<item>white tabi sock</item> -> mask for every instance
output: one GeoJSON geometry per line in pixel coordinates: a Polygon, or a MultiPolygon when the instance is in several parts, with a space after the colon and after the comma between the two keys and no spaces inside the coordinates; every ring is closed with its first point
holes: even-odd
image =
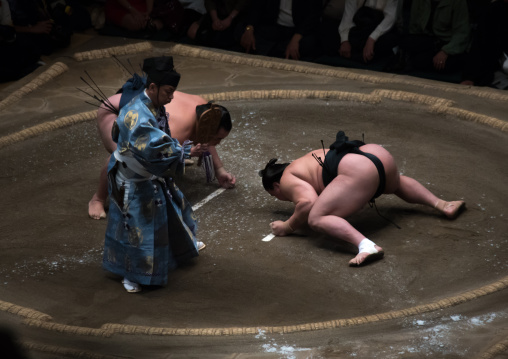
{"type": "Polygon", "coordinates": [[[375,247],[375,243],[370,240],[366,238],[365,238],[360,242],[359,247],[359,253],[365,252],[370,254],[374,254],[379,252],[378,251],[375,247]]]}
{"type": "Polygon", "coordinates": [[[141,286],[137,283],[131,281],[126,278],[125,277],[122,281],[122,283],[127,292],[131,293],[135,293],[141,291],[141,286]]]}

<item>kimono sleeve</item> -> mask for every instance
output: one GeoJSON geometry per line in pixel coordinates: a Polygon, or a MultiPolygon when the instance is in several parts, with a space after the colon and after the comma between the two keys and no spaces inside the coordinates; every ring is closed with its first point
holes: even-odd
{"type": "MultiPolygon", "coordinates": [[[[135,159],[150,173],[156,176],[165,176],[170,169],[176,172],[183,172],[184,166],[184,158],[190,157],[190,146],[182,147],[177,140],[171,137],[157,127],[155,119],[148,109],[138,108],[139,114],[139,121],[131,128],[126,137],[130,151],[135,159]]],[[[125,119],[129,117],[129,112],[124,115],[125,119]]]]}

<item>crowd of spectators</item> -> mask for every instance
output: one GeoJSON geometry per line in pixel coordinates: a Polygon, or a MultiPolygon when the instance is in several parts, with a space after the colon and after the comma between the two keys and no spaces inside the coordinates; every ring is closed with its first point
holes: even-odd
{"type": "Polygon", "coordinates": [[[0,82],[14,81],[25,76],[44,64],[41,59],[43,55],[48,56],[57,50],[69,46],[73,33],[85,30],[91,27],[91,21],[87,8],[81,4],[79,0],[0,0],[0,54],[0,82]]]}
{"type": "Polygon", "coordinates": [[[2,56],[0,66],[0,76],[0,82],[12,81],[25,75],[41,65],[41,57],[68,45],[74,32],[92,29],[103,35],[177,42],[248,53],[337,66],[411,75],[464,84],[508,89],[508,0],[93,0],[0,0],[0,50],[8,49],[10,56],[2,56]]]}

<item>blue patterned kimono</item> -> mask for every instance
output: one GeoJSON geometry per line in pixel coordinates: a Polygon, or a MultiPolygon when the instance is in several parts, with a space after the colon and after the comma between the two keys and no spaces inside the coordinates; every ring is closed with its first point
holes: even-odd
{"type": "Polygon", "coordinates": [[[117,144],[117,149],[111,157],[108,168],[110,204],[103,260],[103,268],[142,285],[167,285],[169,271],[173,269],[181,262],[198,255],[195,233],[196,229],[196,219],[189,203],[170,177],[170,172],[184,172],[184,159],[190,155],[190,145],[181,146],[176,139],[171,138],[164,106],[157,110],[143,91],[122,108],[113,128],[113,139],[117,144]]]}

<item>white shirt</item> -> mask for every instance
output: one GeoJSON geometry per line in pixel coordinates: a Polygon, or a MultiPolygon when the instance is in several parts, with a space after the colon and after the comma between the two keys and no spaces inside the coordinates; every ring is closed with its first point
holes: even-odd
{"type": "MultiPolygon", "coordinates": [[[[384,18],[382,21],[370,35],[370,37],[376,41],[381,36],[390,30],[393,26],[395,24],[398,0],[366,0],[365,6],[381,10],[384,14],[384,18]]],[[[344,12],[339,28],[340,38],[341,36],[341,42],[348,41],[349,30],[354,26],[353,19],[355,13],[363,4],[365,0],[346,0],[344,12]]]]}
{"type": "Polygon", "coordinates": [[[294,24],[292,16],[292,0],[281,0],[280,5],[280,9],[278,18],[277,23],[280,25],[287,27],[294,27],[294,24]]]}
{"type": "Polygon", "coordinates": [[[0,0],[0,25],[6,25],[13,26],[12,22],[9,4],[8,4],[7,0],[0,0]]]}
{"type": "Polygon", "coordinates": [[[194,10],[203,15],[206,13],[206,9],[204,4],[204,0],[179,0],[179,1],[185,9],[190,9],[194,10]]]}

